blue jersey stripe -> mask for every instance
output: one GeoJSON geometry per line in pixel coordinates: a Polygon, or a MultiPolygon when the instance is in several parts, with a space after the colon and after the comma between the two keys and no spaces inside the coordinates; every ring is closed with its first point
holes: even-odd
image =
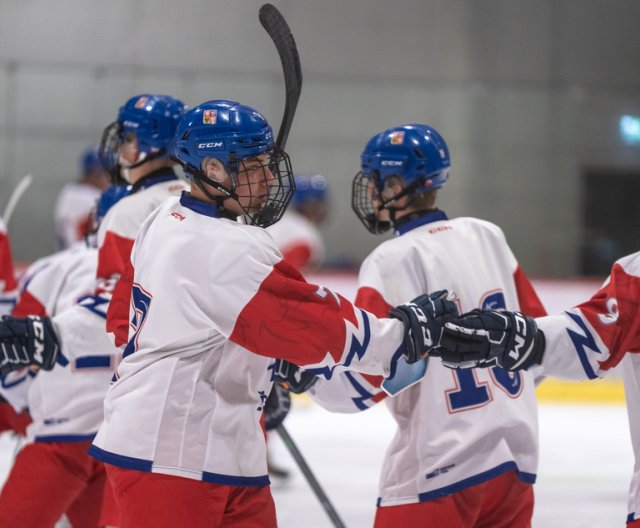
{"type": "Polygon", "coordinates": [[[117,454],[103,450],[95,445],[91,445],[88,451],[89,454],[95,458],[103,462],[126,469],[131,469],[140,471],[151,472],[153,462],[149,460],[140,459],[117,454]]]}
{"type": "Polygon", "coordinates": [[[267,475],[252,477],[231,476],[207,472],[203,472],[202,480],[206,482],[223,485],[234,486],[263,486],[270,485],[270,481],[267,475]]]}
{"type": "Polygon", "coordinates": [[[96,356],[81,356],[76,359],[75,364],[76,368],[80,369],[85,368],[111,368],[111,356],[105,355],[98,355],[96,356]]]}
{"type": "Polygon", "coordinates": [[[90,441],[95,438],[96,432],[90,434],[84,435],[49,435],[36,436],[34,440],[36,442],[44,443],[63,442],[75,442],[90,441]]]}
{"type": "MultiPolygon", "coordinates": [[[[148,472],[152,472],[153,468],[153,461],[135,458],[117,454],[102,449],[93,444],[89,449],[88,453],[95,458],[103,462],[122,468],[148,472]]],[[[270,484],[268,476],[247,477],[228,475],[206,472],[202,472],[202,481],[216,484],[234,486],[264,486],[270,484]]]]}
{"type": "MultiPolygon", "coordinates": [[[[509,471],[516,472],[518,478],[525,483],[530,484],[534,484],[536,480],[536,474],[520,471],[515,462],[511,461],[502,464],[494,468],[472,476],[450,485],[428,492],[422,493],[417,496],[418,502],[424,502],[444,497],[463,490],[478,484],[484,483],[509,471]]],[[[376,506],[381,507],[382,498],[378,498],[376,506]]]]}
{"type": "Polygon", "coordinates": [[[519,479],[528,484],[534,484],[536,479],[536,475],[529,473],[519,471],[515,462],[511,461],[502,464],[494,468],[479,474],[467,478],[451,485],[418,495],[419,501],[422,502],[440,498],[484,482],[501,475],[509,471],[515,471],[519,479]]]}

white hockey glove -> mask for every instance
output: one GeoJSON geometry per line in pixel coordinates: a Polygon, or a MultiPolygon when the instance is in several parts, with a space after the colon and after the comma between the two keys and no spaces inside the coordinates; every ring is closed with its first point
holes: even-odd
{"type": "Polygon", "coordinates": [[[0,375],[4,376],[10,372],[34,365],[46,370],[51,370],[55,366],[60,350],[57,337],[54,331],[53,326],[49,318],[32,316],[27,318],[17,318],[9,316],[5,316],[0,319],[0,375]]]}
{"type": "Polygon", "coordinates": [[[458,315],[457,305],[447,298],[449,294],[447,290],[441,290],[428,295],[424,294],[407,303],[397,306],[390,311],[389,315],[402,321],[405,329],[404,344],[405,349],[404,353],[407,363],[412,364],[425,357],[439,347],[444,323],[450,318],[458,315]]]}
{"type": "Polygon", "coordinates": [[[545,346],[545,336],[538,328],[534,319],[526,316],[519,312],[475,310],[449,321],[445,325],[439,349],[430,355],[441,357],[443,365],[452,368],[467,368],[499,366],[508,371],[525,370],[534,365],[542,362],[545,346]]]}

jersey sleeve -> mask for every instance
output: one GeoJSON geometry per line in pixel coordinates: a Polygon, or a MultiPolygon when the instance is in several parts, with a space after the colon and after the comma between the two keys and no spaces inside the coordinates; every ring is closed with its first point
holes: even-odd
{"type": "MultiPolygon", "coordinates": [[[[10,373],[0,379],[0,395],[8,401],[16,412],[21,412],[28,408],[28,398],[29,388],[35,376],[29,369],[20,369],[22,370],[10,373]]],[[[42,301],[31,290],[31,280],[42,267],[41,262],[37,261],[26,271],[25,276],[29,278],[21,285],[21,289],[18,300],[11,313],[14,317],[24,317],[31,315],[46,316],[47,312],[46,308],[42,301]]]]}
{"type": "Polygon", "coordinates": [[[548,315],[544,307],[527,276],[520,266],[518,265],[513,275],[513,277],[517,293],[520,311],[526,315],[532,317],[542,317],[548,315]]]}
{"type": "Polygon", "coordinates": [[[0,220],[0,315],[10,312],[13,308],[17,291],[17,286],[15,278],[10,242],[3,223],[0,220]]]}
{"type": "Polygon", "coordinates": [[[24,290],[21,294],[17,303],[12,312],[13,317],[26,317],[30,315],[45,316],[47,315],[47,310],[43,303],[34,295],[28,290],[24,290]]]}
{"type": "Polygon", "coordinates": [[[606,375],[607,371],[617,365],[626,353],[640,353],[640,252],[616,262],[613,267],[610,275],[604,285],[591,299],[560,315],[537,319],[539,328],[545,333],[546,345],[542,366],[542,374],[575,380],[592,379],[606,375]]]}
{"type": "Polygon", "coordinates": [[[391,356],[402,344],[403,329],[400,321],[389,319],[380,319],[362,309],[356,307],[345,298],[325,287],[307,283],[297,271],[285,262],[281,260],[261,283],[256,293],[240,313],[230,338],[234,342],[259,355],[284,359],[305,368],[309,372],[331,378],[337,365],[370,374],[389,375],[391,356]]]}
{"type": "Polygon", "coordinates": [[[311,249],[309,245],[304,243],[296,243],[283,248],[282,247],[282,252],[284,260],[296,269],[301,269],[309,264],[311,259],[311,249]]]}
{"type": "Polygon", "coordinates": [[[98,257],[97,280],[96,294],[111,294],[113,291],[118,280],[125,270],[131,254],[134,240],[110,231],[106,231],[104,239],[99,249],[98,257]]]}
{"type": "Polygon", "coordinates": [[[114,220],[113,210],[108,212],[100,228],[98,258],[96,277],[96,288],[91,300],[86,300],[93,304],[97,310],[106,320],[106,330],[109,337],[117,347],[127,343],[128,327],[127,320],[128,316],[131,281],[124,276],[128,273],[132,275],[131,262],[131,254],[135,240],[118,232],[116,227],[123,229],[130,226],[116,226],[116,222],[127,215],[122,214],[114,220]]]}
{"type": "Polygon", "coordinates": [[[485,223],[483,224],[488,227],[494,238],[497,250],[501,252],[507,260],[508,266],[512,271],[513,282],[515,286],[518,302],[519,310],[526,315],[532,317],[542,317],[548,315],[545,309],[528,277],[519,264],[508,243],[505,234],[499,227],[494,224],[485,223]]]}
{"type": "Polygon", "coordinates": [[[54,312],[56,302],[58,298],[68,272],[62,253],[58,253],[34,262],[24,274],[25,280],[21,282],[20,291],[18,301],[11,315],[17,317],[25,317],[29,315],[47,316],[54,312]]]}
{"type": "Polygon", "coordinates": [[[129,260],[126,267],[117,283],[107,311],[107,322],[106,327],[108,334],[113,335],[115,347],[120,347],[126,344],[128,340],[129,323],[128,319],[129,315],[130,300],[133,283],[133,266],[129,260]]]}
{"type": "MultiPolygon", "coordinates": [[[[310,398],[327,410],[334,412],[348,413],[366,410],[387,397],[387,393],[381,389],[381,385],[385,378],[382,376],[346,371],[340,373],[331,380],[319,379],[309,391],[310,398]]],[[[387,317],[392,307],[379,290],[384,290],[384,282],[382,274],[375,261],[370,258],[361,267],[359,281],[370,285],[362,285],[358,290],[354,304],[358,307],[381,318],[387,317]]]]}

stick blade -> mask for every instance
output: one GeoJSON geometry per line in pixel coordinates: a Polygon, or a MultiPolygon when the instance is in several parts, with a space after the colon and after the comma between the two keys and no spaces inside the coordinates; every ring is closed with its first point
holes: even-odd
{"type": "Polygon", "coordinates": [[[259,21],[272,40],[281,60],[285,83],[286,96],[285,111],[276,142],[280,148],[284,148],[301,92],[302,82],[302,74],[299,55],[296,43],[287,22],[277,8],[268,3],[261,6],[259,12],[259,21]]]}

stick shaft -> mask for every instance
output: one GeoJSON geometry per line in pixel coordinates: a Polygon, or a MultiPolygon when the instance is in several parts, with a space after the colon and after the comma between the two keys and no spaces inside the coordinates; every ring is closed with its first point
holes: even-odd
{"type": "Polygon", "coordinates": [[[2,218],[7,228],[16,206],[19,201],[24,193],[31,184],[33,179],[31,174],[27,174],[22,178],[14,189],[11,195],[3,213],[2,218]]]}
{"type": "Polygon", "coordinates": [[[331,520],[335,528],[346,528],[344,523],[340,517],[324,491],[295,443],[282,423],[276,429],[282,440],[301,470],[314,493],[319,500],[323,508],[331,520]]]}

